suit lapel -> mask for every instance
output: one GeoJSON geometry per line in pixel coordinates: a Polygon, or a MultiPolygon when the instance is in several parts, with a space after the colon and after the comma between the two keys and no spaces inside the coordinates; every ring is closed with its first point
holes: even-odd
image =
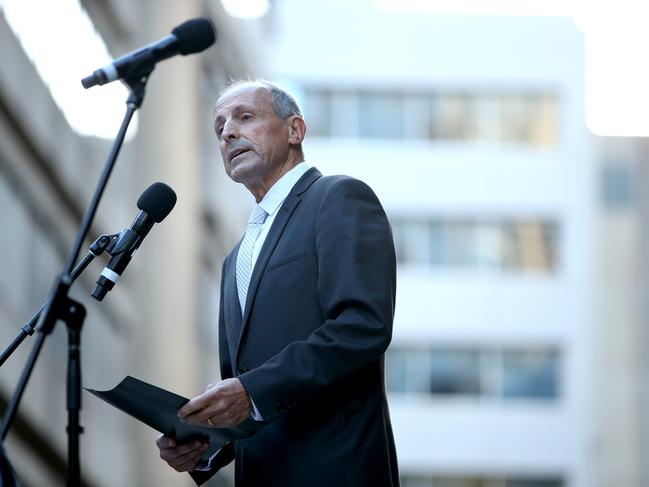
{"type": "Polygon", "coordinates": [[[241,322],[242,318],[237,289],[236,274],[236,260],[241,240],[235,247],[231,253],[229,259],[231,264],[225,267],[226,276],[224,276],[224,312],[228,342],[233,345],[232,349],[236,350],[241,331],[241,322]]]}
{"type": "Polygon", "coordinates": [[[237,355],[246,330],[251,308],[254,304],[256,293],[262,276],[267,265],[268,261],[292,214],[301,201],[302,195],[309,187],[312,183],[323,175],[315,168],[311,168],[299,179],[281,206],[263,245],[252,273],[248,291],[248,295],[243,315],[241,326],[241,332],[237,349],[237,355]]]}

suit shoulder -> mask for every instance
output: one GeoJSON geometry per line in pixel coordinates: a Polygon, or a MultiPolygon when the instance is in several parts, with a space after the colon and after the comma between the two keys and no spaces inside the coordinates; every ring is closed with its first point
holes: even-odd
{"type": "Polygon", "coordinates": [[[330,187],[334,186],[338,184],[347,184],[356,182],[364,184],[361,180],[355,178],[347,175],[330,175],[326,176],[322,176],[317,182],[322,185],[326,187],[330,187]]]}
{"type": "Polygon", "coordinates": [[[331,176],[322,177],[317,181],[322,181],[317,189],[314,193],[312,201],[318,206],[318,212],[325,211],[329,212],[334,211],[348,211],[344,208],[372,208],[382,214],[386,213],[378,197],[369,185],[358,179],[344,175],[335,175],[331,176]]]}
{"type": "Polygon", "coordinates": [[[323,176],[315,183],[318,183],[323,194],[326,194],[330,192],[344,192],[348,191],[365,193],[369,193],[374,196],[373,190],[365,182],[347,175],[333,175],[329,176],[323,176]]]}

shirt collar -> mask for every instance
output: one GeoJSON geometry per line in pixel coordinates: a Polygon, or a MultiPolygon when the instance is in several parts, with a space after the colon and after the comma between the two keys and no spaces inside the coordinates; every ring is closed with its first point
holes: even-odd
{"type": "Polygon", "coordinates": [[[271,187],[259,204],[270,216],[275,213],[286,198],[299,179],[312,167],[305,162],[301,162],[285,174],[277,181],[271,187]]]}

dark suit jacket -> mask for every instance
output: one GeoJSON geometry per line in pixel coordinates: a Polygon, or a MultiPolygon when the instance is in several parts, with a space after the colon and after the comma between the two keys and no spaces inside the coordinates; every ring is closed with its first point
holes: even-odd
{"type": "Polygon", "coordinates": [[[247,303],[242,318],[237,295],[235,272],[238,245],[225,259],[222,276],[219,330],[221,378],[238,376],[263,416],[265,425],[254,437],[235,442],[234,448],[224,449],[211,472],[192,475],[199,484],[234,457],[237,487],[393,487],[399,484],[396,455],[384,388],[383,357],[391,338],[396,284],[396,261],[390,226],[384,211],[372,190],[362,182],[346,176],[323,177],[317,169],[311,167],[296,184],[281,207],[263,246],[251,278],[247,303]]]}

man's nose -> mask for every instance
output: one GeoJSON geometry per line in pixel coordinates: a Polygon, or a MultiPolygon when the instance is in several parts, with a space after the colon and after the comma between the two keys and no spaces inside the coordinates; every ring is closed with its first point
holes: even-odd
{"type": "Polygon", "coordinates": [[[239,134],[238,127],[236,123],[232,121],[226,121],[223,127],[223,131],[222,135],[223,139],[228,140],[233,140],[238,138],[239,134]]]}

